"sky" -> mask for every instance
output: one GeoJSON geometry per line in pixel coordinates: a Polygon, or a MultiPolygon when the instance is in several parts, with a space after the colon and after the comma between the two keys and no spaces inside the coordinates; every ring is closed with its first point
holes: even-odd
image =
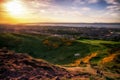
{"type": "Polygon", "coordinates": [[[120,23],[120,0],[0,0],[0,23],[30,23],[47,22],[57,22],[63,23],[61,22],[80,23],[120,23]]]}

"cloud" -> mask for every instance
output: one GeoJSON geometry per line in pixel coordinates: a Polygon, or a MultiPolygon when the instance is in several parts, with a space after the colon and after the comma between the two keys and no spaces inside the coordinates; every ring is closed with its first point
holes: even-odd
{"type": "Polygon", "coordinates": [[[120,5],[119,4],[117,5],[113,5],[107,6],[107,9],[111,11],[120,11],[120,5]]]}
{"type": "MultiPolygon", "coordinates": [[[[119,13],[120,9],[119,6],[119,1],[117,0],[19,0],[22,2],[26,9],[25,19],[29,21],[29,20],[33,21],[37,20],[35,21],[47,21],[47,19],[55,21],[62,21],[60,22],[64,21],[68,22],[70,21],[77,22],[75,21],[80,22],[95,22],[96,20],[99,21],[103,22],[108,20],[109,21],[110,19],[112,23],[112,20],[119,20],[120,18],[118,18],[120,11],[119,13]],[[99,2],[100,1],[106,1],[105,5],[107,6],[107,7],[101,10],[98,10],[96,5],[100,5],[101,8],[102,4],[98,4],[99,2]],[[94,5],[95,3],[95,7],[94,5]]],[[[0,0],[1,1],[7,1],[5,0],[0,0]]],[[[2,10],[1,12],[3,12],[2,10]]]]}
{"type": "Polygon", "coordinates": [[[104,13],[105,15],[115,19],[115,18],[120,20],[120,18],[117,16],[120,16],[120,1],[118,0],[104,0],[108,3],[106,4],[110,4],[106,7],[106,13],[104,13]]]}
{"type": "Polygon", "coordinates": [[[30,0],[32,1],[25,0],[29,3],[27,3],[29,10],[33,13],[30,15],[36,15],[35,18],[39,17],[53,19],[57,21],[57,20],[61,20],[61,22],[63,18],[65,22],[66,21],[71,21],[69,20],[73,21],[73,20],[77,21],[75,20],[80,21],[78,20],[83,21],[81,20],[86,21],[89,19],[90,21],[94,21],[93,19],[101,20],[102,21],[101,19],[103,19],[104,22],[104,18],[106,20],[114,18],[112,19],[115,19],[117,15],[118,18],[118,13],[113,10],[117,10],[118,12],[119,8],[117,4],[114,4],[107,6],[106,10],[101,11],[93,10],[88,6],[86,6],[86,4],[90,4],[96,3],[100,1],[101,0],[72,0],[76,3],[74,3],[75,5],[78,4],[85,4],[84,6],[79,7],[75,6],[70,6],[69,8],[65,7],[63,8],[62,6],[54,4],[54,0],[30,0]]]}
{"type": "Polygon", "coordinates": [[[116,5],[111,5],[107,6],[106,11],[106,13],[105,14],[110,17],[113,18],[119,19],[120,22],[120,16],[119,18],[120,14],[120,6],[119,8],[120,5],[118,4],[116,5]]]}
{"type": "Polygon", "coordinates": [[[118,0],[104,0],[107,2],[105,3],[112,4],[120,4],[120,1],[118,0]]]}
{"type": "Polygon", "coordinates": [[[89,4],[90,3],[96,3],[100,0],[87,0],[89,4]]]}
{"type": "Polygon", "coordinates": [[[46,8],[51,6],[51,0],[23,0],[23,1],[28,7],[33,8],[46,8]]]}
{"type": "Polygon", "coordinates": [[[77,4],[90,4],[99,2],[99,0],[74,0],[74,3],[77,4]]]}
{"type": "Polygon", "coordinates": [[[86,11],[90,11],[91,9],[88,7],[84,7],[80,10],[86,11]]]}

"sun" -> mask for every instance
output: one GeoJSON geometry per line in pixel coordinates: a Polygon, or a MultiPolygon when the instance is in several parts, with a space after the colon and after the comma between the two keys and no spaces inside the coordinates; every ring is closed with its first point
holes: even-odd
{"type": "Polygon", "coordinates": [[[6,3],[5,6],[7,12],[11,15],[15,17],[20,17],[24,15],[25,13],[25,9],[21,2],[19,1],[21,0],[13,0],[11,1],[6,3]]]}

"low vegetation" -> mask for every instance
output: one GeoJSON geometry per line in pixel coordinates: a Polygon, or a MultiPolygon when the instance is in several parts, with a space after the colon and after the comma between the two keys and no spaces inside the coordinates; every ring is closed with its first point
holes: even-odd
{"type": "MultiPolygon", "coordinates": [[[[120,58],[120,42],[113,41],[97,40],[93,40],[80,38],[76,40],[71,40],[63,38],[53,36],[49,36],[34,34],[28,34],[10,33],[0,33],[0,48],[8,48],[8,49],[16,51],[17,53],[28,54],[35,58],[40,58],[46,60],[51,63],[61,65],[65,67],[88,67],[86,66],[90,65],[90,67],[96,70],[100,70],[109,72],[111,73],[120,74],[120,64],[119,66],[120,61],[119,56],[120,58]]],[[[105,72],[104,74],[104,78],[108,79],[113,79],[119,80],[118,77],[108,75],[105,72]]],[[[91,79],[96,75],[91,75],[90,79],[91,79]]],[[[100,77],[101,74],[98,73],[100,77]]]]}
{"type": "MultiPolygon", "coordinates": [[[[52,37],[45,36],[34,34],[26,34],[8,33],[1,33],[0,36],[0,47],[7,47],[9,49],[15,50],[15,51],[23,53],[27,53],[36,58],[41,58],[53,63],[58,64],[67,64],[72,63],[76,60],[84,57],[91,54],[96,52],[100,54],[100,56],[98,58],[100,59],[105,56],[109,53],[112,48],[112,50],[118,48],[119,48],[119,46],[120,42],[109,41],[97,40],[82,39],[76,40],[69,40],[64,38],[60,38],[51,36],[52,37]],[[77,54],[81,54],[77,56],[74,55],[77,54]]],[[[93,58],[91,61],[95,62],[93,58]]],[[[98,60],[97,58],[96,60],[98,60]]]]}

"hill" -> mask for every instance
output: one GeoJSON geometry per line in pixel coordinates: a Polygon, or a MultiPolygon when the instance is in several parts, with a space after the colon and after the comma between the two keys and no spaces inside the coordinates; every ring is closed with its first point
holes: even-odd
{"type": "Polygon", "coordinates": [[[9,49],[17,51],[15,52],[27,53],[33,57],[37,58],[41,58],[47,60],[47,61],[52,63],[57,64],[63,65],[72,63],[76,60],[87,56],[93,53],[99,53],[102,58],[110,53],[109,51],[113,51],[113,52],[118,48],[120,47],[120,42],[111,41],[97,40],[82,39],[76,40],[71,40],[63,38],[61,38],[53,36],[46,36],[35,34],[28,34],[10,33],[1,33],[0,36],[0,48],[7,47],[9,49]],[[78,56],[75,55],[78,54],[78,56]]]}
{"type": "Polygon", "coordinates": [[[13,80],[53,80],[51,79],[56,80],[60,80],[62,78],[71,78],[72,76],[72,74],[63,68],[61,67],[55,66],[47,62],[40,59],[38,60],[35,59],[26,54],[19,54],[21,53],[16,54],[15,52],[9,51],[5,49],[0,49],[0,80],[10,80],[8,79],[13,80]]]}

